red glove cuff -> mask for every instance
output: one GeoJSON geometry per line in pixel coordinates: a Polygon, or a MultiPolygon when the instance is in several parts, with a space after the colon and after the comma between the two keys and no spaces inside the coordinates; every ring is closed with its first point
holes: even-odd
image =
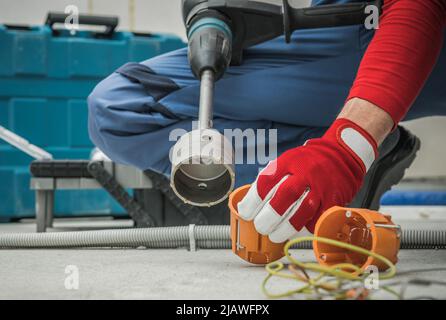
{"type": "Polygon", "coordinates": [[[341,118],[343,119],[337,119],[327,131],[323,137],[327,139],[334,139],[354,158],[361,167],[365,173],[368,171],[375,160],[378,156],[378,147],[376,142],[372,136],[364,129],[355,123],[347,119],[341,118]]]}

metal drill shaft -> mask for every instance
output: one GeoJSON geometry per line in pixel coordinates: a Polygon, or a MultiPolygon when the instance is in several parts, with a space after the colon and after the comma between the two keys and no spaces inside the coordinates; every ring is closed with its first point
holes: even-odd
{"type": "Polygon", "coordinates": [[[208,69],[202,72],[201,77],[200,93],[199,114],[199,128],[200,130],[212,128],[213,110],[214,81],[215,77],[214,72],[208,69]]]}

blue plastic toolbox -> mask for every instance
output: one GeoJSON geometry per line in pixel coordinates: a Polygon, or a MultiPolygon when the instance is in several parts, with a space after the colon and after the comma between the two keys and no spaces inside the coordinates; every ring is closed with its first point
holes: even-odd
{"type": "MultiPolygon", "coordinates": [[[[164,34],[137,34],[129,32],[115,32],[114,28],[108,28],[106,33],[82,30],[72,34],[67,30],[53,28],[53,23],[48,23],[42,26],[16,26],[0,25],[0,124],[53,154],[55,159],[88,159],[93,146],[88,136],[87,125],[87,109],[86,98],[97,83],[124,63],[131,61],[140,61],[185,46],[180,37],[164,34]]],[[[34,216],[34,194],[29,188],[29,165],[32,159],[28,156],[0,140],[0,221],[34,216]]],[[[123,210],[103,191],[61,191],[56,194],[56,216],[105,215],[123,215],[123,210]]]]}

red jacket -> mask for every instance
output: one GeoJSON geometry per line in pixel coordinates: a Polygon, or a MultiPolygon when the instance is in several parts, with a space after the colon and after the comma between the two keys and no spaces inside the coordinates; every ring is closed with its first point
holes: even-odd
{"type": "Polygon", "coordinates": [[[415,100],[435,65],[443,44],[443,34],[446,24],[446,0],[385,0],[383,10],[378,29],[364,56],[348,99],[356,97],[369,101],[378,106],[390,114],[396,124],[401,121],[415,100]]]}

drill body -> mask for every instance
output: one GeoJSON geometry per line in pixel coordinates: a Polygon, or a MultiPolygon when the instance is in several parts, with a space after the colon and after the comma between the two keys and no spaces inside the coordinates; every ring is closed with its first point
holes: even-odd
{"type": "Polygon", "coordinates": [[[182,0],[182,6],[183,17],[187,33],[189,50],[188,55],[192,72],[199,80],[204,70],[212,70],[216,81],[221,78],[230,64],[237,65],[241,64],[243,49],[251,45],[269,40],[282,33],[281,7],[254,1],[244,0],[182,0]]]}
{"type": "Polygon", "coordinates": [[[369,2],[359,2],[343,4],[324,5],[305,8],[295,8],[291,7],[288,0],[283,0],[282,5],[277,5],[249,0],[182,0],[182,7],[183,18],[187,31],[189,43],[189,59],[191,68],[195,76],[199,79],[203,70],[210,69],[215,73],[215,80],[220,79],[229,64],[240,65],[243,59],[243,50],[251,46],[271,40],[281,35],[285,35],[285,41],[289,43],[292,32],[299,29],[336,27],[341,26],[364,24],[368,16],[368,8],[373,5],[381,14],[382,0],[376,0],[369,2]]]}
{"type": "Polygon", "coordinates": [[[199,80],[205,70],[210,70],[214,75],[215,81],[221,78],[229,65],[231,60],[232,48],[232,31],[222,15],[218,17],[218,13],[210,12],[199,17],[191,26],[188,31],[189,61],[192,71],[199,80]]]}

